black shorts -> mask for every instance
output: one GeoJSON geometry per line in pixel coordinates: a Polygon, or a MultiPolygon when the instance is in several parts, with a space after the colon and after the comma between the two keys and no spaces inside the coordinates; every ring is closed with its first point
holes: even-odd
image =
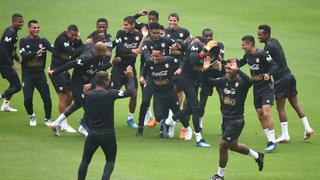
{"type": "Polygon", "coordinates": [[[290,73],[282,78],[276,81],[275,80],[274,89],[275,97],[276,99],[280,99],[285,98],[297,96],[298,92],[296,88],[296,80],[293,74],[290,73]]]}
{"type": "Polygon", "coordinates": [[[261,106],[268,104],[273,105],[274,101],[274,93],[273,89],[272,84],[268,84],[267,86],[259,87],[255,87],[253,88],[254,102],[255,109],[259,109],[263,107],[261,106]]]}
{"type": "Polygon", "coordinates": [[[222,127],[223,134],[222,139],[223,139],[228,142],[236,142],[238,139],[243,129],[245,122],[244,124],[244,119],[238,119],[236,120],[223,120],[222,127]]]}
{"type": "MultiPolygon", "coordinates": [[[[126,75],[117,68],[113,67],[111,71],[111,87],[114,89],[119,89],[123,88],[121,87],[128,84],[128,79],[126,75]]],[[[138,82],[136,74],[136,70],[134,68],[133,70],[134,86],[134,87],[137,91],[138,86],[138,82]]]]}
{"type": "Polygon", "coordinates": [[[71,84],[70,86],[71,78],[71,77],[68,71],[65,71],[65,72],[58,74],[57,75],[53,77],[54,76],[49,76],[52,83],[54,87],[56,92],[59,93],[61,92],[64,93],[71,90],[71,84]]]}

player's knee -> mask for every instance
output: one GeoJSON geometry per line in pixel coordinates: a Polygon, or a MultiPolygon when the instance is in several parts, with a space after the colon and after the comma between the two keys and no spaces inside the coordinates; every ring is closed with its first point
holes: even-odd
{"type": "Polygon", "coordinates": [[[227,149],[227,144],[225,140],[222,140],[219,142],[219,146],[220,150],[223,150],[227,149]]]}

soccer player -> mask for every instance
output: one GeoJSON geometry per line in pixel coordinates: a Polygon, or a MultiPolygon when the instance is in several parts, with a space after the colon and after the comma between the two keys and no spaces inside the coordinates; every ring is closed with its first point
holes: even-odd
{"type": "MultiPolygon", "coordinates": [[[[110,54],[111,57],[111,52],[113,47],[113,43],[111,35],[108,32],[108,23],[107,19],[103,18],[99,18],[98,20],[97,18],[96,25],[96,31],[103,33],[104,33],[105,37],[105,40],[103,41],[106,45],[108,49],[108,51],[110,54]]],[[[91,43],[93,34],[94,32],[90,34],[87,39],[86,42],[91,43]]]]}
{"type": "Polygon", "coordinates": [[[134,80],[133,76],[132,67],[128,66],[125,73],[128,78],[128,87],[126,91],[111,89],[108,88],[109,82],[108,74],[103,71],[98,71],[94,79],[96,86],[96,88],[84,94],[84,100],[83,107],[86,112],[89,124],[88,125],[90,129],[88,136],[85,141],[81,164],[80,164],[78,172],[78,180],[84,180],[86,176],[88,167],[93,155],[99,146],[103,151],[105,156],[106,162],[101,180],[109,180],[114,168],[116,157],[117,152],[117,148],[116,137],[114,127],[114,103],[116,99],[124,98],[131,96],[134,92],[134,80]]]}
{"type": "Polygon", "coordinates": [[[107,48],[105,44],[101,42],[99,42],[94,45],[92,49],[83,53],[80,57],[75,60],[71,61],[60,67],[49,71],[49,72],[53,77],[68,70],[69,69],[74,68],[72,75],[71,82],[71,88],[74,102],[66,108],[64,112],[60,114],[58,118],[54,122],[49,125],[49,128],[53,131],[55,135],[60,136],[60,132],[59,132],[61,124],[67,117],[80,108],[81,108],[82,104],[81,97],[83,93],[83,86],[91,82],[91,80],[95,75],[97,71],[101,70],[103,63],[103,59],[107,52],[107,48]]]}
{"type": "MultiPolygon", "coordinates": [[[[200,128],[203,128],[203,118],[208,97],[208,96],[212,96],[214,85],[215,84],[209,83],[208,78],[216,78],[225,76],[225,72],[224,69],[216,69],[210,68],[205,71],[204,72],[204,77],[202,85],[201,84],[200,99],[201,111],[199,120],[200,122],[200,128]]],[[[210,55],[212,56],[212,63],[223,60],[224,56],[224,47],[223,43],[219,42],[217,42],[217,44],[218,48],[215,48],[214,54],[210,55]]],[[[204,28],[202,32],[202,39],[206,45],[209,41],[213,40],[213,30],[208,28],[204,28]]],[[[218,93],[220,101],[220,105],[222,101],[222,89],[218,87],[216,87],[216,89],[218,93]]]]}
{"type": "Polygon", "coordinates": [[[262,127],[268,140],[267,147],[263,150],[266,152],[271,152],[276,149],[275,134],[274,126],[272,116],[272,107],[274,99],[273,84],[271,77],[276,71],[278,66],[269,54],[269,53],[263,50],[259,49],[255,47],[255,41],[254,37],[250,35],[247,35],[242,38],[242,48],[245,52],[243,58],[238,62],[240,67],[246,64],[248,64],[253,84],[253,88],[254,104],[256,111],[262,127]]]}
{"type": "Polygon", "coordinates": [[[282,47],[278,40],[272,37],[271,36],[271,27],[267,25],[260,25],[258,28],[258,38],[260,42],[265,44],[264,50],[269,52],[271,56],[279,66],[273,76],[274,80],[274,90],[277,108],[278,114],[279,116],[282,133],[276,140],[276,142],[289,142],[290,138],[288,130],[288,122],[286,113],[285,108],[286,99],[288,99],[291,105],[294,109],[303,123],[305,131],[304,136],[305,140],[309,139],[314,133],[308,122],[308,120],[302,108],[299,104],[297,97],[296,80],[294,76],[291,72],[287,64],[285,55],[283,51],[282,47]]]}
{"type": "MultiPolygon", "coordinates": [[[[228,160],[228,150],[234,151],[244,155],[247,155],[253,158],[257,163],[259,167],[259,171],[262,171],[263,167],[264,159],[264,154],[253,150],[247,147],[246,145],[239,143],[238,139],[241,133],[244,126],[244,106],[248,91],[252,84],[251,79],[244,73],[239,70],[237,66],[236,59],[228,60],[225,68],[226,70],[226,76],[218,78],[212,78],[208,79],[217,87],[221,87],[223,89],[222,94],[223,101],[222,105],[221,110],[223,117],[223,122],[222,126],[223,134],[222,138],[219,144],[219,167],[217,173],[210,180],[224,180],[224,173],[228,160]]],[[[209,68],[210,64],[210,59],[204,61],[204,68],[209,68]]]]}
{"type": "MultiPolygon", "coordinates": [[[[135,65],[137,55],[141,54],[141,49],[138,48],[142,39],[142,35],[140,31],[136,31],[135,26],[136,23],[134,18],[130,16],[123,18],[123,29],[118,31],[116,37],[115,42],[116,52],[115,57],[116,61],[113,61],[113,67],[111,73],[111,87],[115,89],[120,89],[123,85],[127,86],[128,81],[124,73],[126,67],[130,65],[133,68],[135,89],[137,89],[138,82],[137,81],[135,65]]],[[[127,120],[128,125],[133,128],[138,128],[134,120],[134,114],[136,106],[137,97],[137,93],[135,91],[130,98],[129,105],[129,112],[127,120]]]]}
{"type": "MultiPolygon", "coordinates": [[[[190,36],[190,32],[186,29],[179,26],[180,20],[179,15],[176,13],[170,13],[168,17],[168,22],[169,26],[165,29],[165,32],[166,36],[176,41],[183,41],[187,40],[190,36]]],[[[180,108],[181,107],[182,107],[184,103],[184,94],[182,90],[182,85],[180,75],[178,72],[175,78],[175,87],[178,95],[180,108]]],[[[183,61],[186,52],[188,47],[181,46],[177,46],[171,49],[171,56],[180,60],[181,61],[183,61]]],[[[185,130],[183,127],[180,133],[180,138],[184,138],[185,134],[185,130]]],[[[169,116],[171,117],[171,112],[169,116]]]]}
{"type": "Polygon", "coordinates": [[[1,38],[0,45],[0,70],[1,76],[9,82],[9,87],[2,93],[0,93],[0,99],[4,99],[3,103],[0,109],[1,111],[12,112],[16,112],[18,109],[10,108],[10,101],[13,95],[21,90],[21,84],[17,72],[18,68],[14,64],[13,59],[15,59],[18,63],[20,60],[16,52],[18,38],[17,32],[23,27],[24,20],[21,14],[16,13],[12,15],[12,23],[10,27],[6,28],[1,38]]]}
{"type": "MultiPolygon", "coordinates": [[[[74,55],[76,49],[80,47],[83,43],[75,43],[79,37],[79,31],[77,25],[68,25],[67,31],[63,31],[56,39],[54,43],[54,49],[52,55],[52,59],[50,69],[55,69],[62,66],[66,63],[70,61],[72,56],[74,55]]],[[[72,103],[72,94],[70,84],[70,75],[68,71],[66,71],[54,77],[49,76],[55,89],[58,95],[59,99],[58,107],[61,114],[64,110],[72,103]]],[[[73,133],[77,131],[71,127],[65,119],[60,130],[73,133]]]]}
{"type": "Polygon", "coordinates": [[[135,28],[140,31],[143,27],[147,27],[148,29],[148,25],[151,23],[158,23],[159,21],[159,13],[157,11],[153,10],[152,10],[148,12],[148,11],[144,9],[142,10],[138,13],[131,17],[133,17],[136,21],[139,17],[148,15],[148,22],[147,24],[143,23],[136,22],[136,24],[135,28]]]}
{"type": "Polygon", "coordinates": [[[35,87],[40,94],[44,104],[45,116],[45,124],[48,125],[51,123],[51,119],[52,103],[50,95],[49,87],[47,81],[46,75],[44,71],[46,64],[46,51],[53,52],[53,47],[49,41],[45,38],[39,36],[40,28],[38,20],[30,20],[28,23],[28,36],[24,38],[20,39],[19,50],[20,48],[20,54],[22,58],[22,64],[21,62],[22,72],[23,91],[24,97],[24,105],[29,117],[30,123],[29,121],[30,126],[36,126],[37,124],[36,117],[33,110],[33,94],[35,87]]]}
{"type": "MultiPolygon", "coordinates": [[[[161,123],[160,137],[172,137],[175,135],[170,133],[164,123],[168,116],[168,112],[170,109],[173,113],[177,113],[181,110],[178,104],[178,98],[174,88],[173,79],[174,75],[181,64],[178,60],[170,56],[164,56],[163,54],[164,48],[160,46],[154,46],[152,52],[152,60],[147,61],[145,62],[144,71],[145,76],[149,75],[150,79],[148,83],[152,84],[152,90],[154,97],[153,106],[155,114],[156,120],[161,123]]],[[[184,127],[189,130],[192,131],[185,117],[181,117],[180,121],[181,121],[184,127]]]]}
{"type": "MultiPolygon", "coordinates": [[[[162,47],[162,51],[163,55],[168,56],[170,53],[170,49],[171,47],[174,43],[174,41],[169,38],[165,37],[160,37],[160,25],[157,23],[150,23],[149,26],[149,37],[144,41],[143,52],[142,57],[143,55],[144,62],[141,62],[143,66],[140,73],[140,82],[142,85],[143,94],[142,101],[140,107],[139,117],[138,130],[136,135],[139,136],[143,134],[143,126],[145,121],[146,123],[145,118],[144,118],[150,104],[151,98],[153,93],[152,83],[149,74],[144,74],[148,76],[143,76],[144,72],[144,64],[149,61],[152,61],[152,50],[157,47],[158,48],[162,47]]],[[[156,123],[152,125],[148,124],[149,127],[154,127],[156,123]]]]}
{"type": "MultiPolygon", "coordinates": [[[[203,59],[211,54],[218,47],[216,42],[212,41],[206,45],[202,42],[196,39],[190,44],[186,54],[186,58],[184,61],[182,70],[181,75],[181,82],[182,88],[186,96],[187,106],[182,110],[172,116],[172,118],[169,117],[165,122],[167,126],[173,126],[177,120],[192,114],[192,119],[194,127],[196,139],[196,145],[199,147],[209,148],[212,145],[206,143],[201,134],[201,129],[199,125],[199,119],[201,110],[200,105],[198,98],[198,91],[203,78],[203,59]]],[[[185,140],[192,140],[192,129],[186,129],[185,140]]]]}

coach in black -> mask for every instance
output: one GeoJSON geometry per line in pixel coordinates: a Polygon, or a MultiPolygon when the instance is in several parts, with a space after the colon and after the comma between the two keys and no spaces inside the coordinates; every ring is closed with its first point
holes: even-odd
{"type": "Polygon", "coordinates": [[[85,52],[80,57],[75,60],[71,61],[60,67],[52,70],[48,72],[53,76],[53,77],[69,69],[74,68],[72,75],[71,82],[71,86],[74,103],[68,106],[63,113],[61,113],[59,117],[52,123],[48,126],[54,131],[55,135],[60,136],[59,130],[61,123],[72,113],[80,108],[82,104],[81,99],[83,92],[83,86],[91,82],[91,80],[95,75],[97,71],[101,70],[103,63],[103,59],[106,53],[107,49],[106,45],[101,42],[97,42],[92,49],[85,52]]]}
{"type": "Polygon", "coordinates": [[[238,62],[240,67],[246,64],[248,64],[253,84],[253,88],[254,104],[256,111],[262,127],[266,135],[268,140],[267,147],[265,148],[265,152],[270,152],[276,149],[275,136],[274,126],[271,112],[274,99],[273,84],[271,80],[271,76],[275,73],[278,66],[269,54],[269,53],[263,50],[259,49],[255,47],[255,40],[253,36],[247,35],[242,38],[242,49],[246,52],[242,59],[238,62]]]}
{"type": "MultiPolygon", "coordinates": [[[[130,16],[123,19],[123,30],[118,30],[115,41],[116,54],[115,55],[117,61],[113,61],[113,67],[111,73],[111,87],[115,89],[120,89],[123,85],[127,86],[127,79],[124,73],[126,67],[130,65],[133,68],[135,89],[137,89],[137,83],[138,85],[136,74],[135,64],[137,55],[141,53],[141,48],[139,51],[139,46],[142,39],[142,35],[140,31],[136,31],[135,26],[136,23],[134,18],[130,16]]],[[[136,92],[130,97],[129,108],[129,112],[127,120],[128,125],[133,128],[138,128],[134,120],[134,114],[136,106],[137,94],[136,92]]]]}
{"type": "Polygon", "coordinates": [[[271,27],[267,25],[260,25],[258,28],[258,38],[260,42],[265,44],[264,50],[268,51],[273,59],[279,66],[273,76],[274,80],[274,90],[277,108],[281,126],[282,133],[276,140],[276,142],[289,142],[290,138],[288,130],[288,122],[286,113],[285,108],[285,104],[287,98],[293,108],[294,108],[302,122],[305,130],[304,135],[305,140],[309,139],[314,133],[303,110],[299,104],[297,96],[298,92],[296,86],[296,80],[294,76],[290,70],[287,64],[286,58],[282,47],[278,40],[272,37],[271,36],[271,27]]]}
{"type": "MultiPolygon", "coordinates": [[[[231,59],[227,61],[226,68],[226,76],[218,78],[209,78],[209,81],[213,83],[217,87],[223,88],[222,95],[223,101],[221,107],[222,116],[223,122],[222,126],[223,134],[219,144],[219,167],[217,173],[210,180],[224,180],[224,173],[228,160],[228,150],[234,151],[244,155],[248,155],[255,159],[259,167],[259,171],[262,171],[263,165],[264,153],[259,153],[249,148],[245,145],[238,142],[238,139],[241,133],[244,126],[244,110],[245,102],[249,88],[251,87],[252,83],[251,79],[244,73],[238,69],[236,59],[231,59]]],[[[209,68],[210,60],[204,62],[204,69],[209,68]]]]}
{"type": "Polygon", "coordinates": [[[45,38],[39,36],[40,27],[37,20],[30,20],[28,23],[28,30],[29,34],[27,37],[20,39],[19,47],[22,60],[22,80],[23,84],[24,104],[26,110],[29,116],[30,122],[30,126],[37,126],[36,117],[33,111],[33,94],[35,87],[39,92],[44,103],[45,117],[45,124],[47,125],[52,122],[50,121],[51,117],[52,105],[49,88],[44,70],[46,65],[46,52],[47,50],[51,52],[53,51],[53,47],[49,41],[45,38]]]}
{"type": "Polygon", "coordinates": [[[2,111],[12,112],[16,112],[18,110],[13,108],[9,107],[10,100],[13,95],[21,90],[21,84],[18,76],[16,72],[17,68],[14,64],[13,59],[14,59],[19,62],[20,61],[18,56],[17,55],[16,50],[17,46],[18,38],[17,32],[22,28],[24,22],[23,20],[23,16],[20,14],[16,13],[12,15],[12,25],[5,30],[1,38],[0,45],[0,71],[1,75],[3,78],[8,80],[9,84],[9,88],[2,93],[0,93],[0,99],[4,98],[4,101],[0,109],[2,111]]]}
{"type": "Polygon", "coordinates": [[[91,160],[93,155],[99,146],[101,147],[105,155],[106,162],[103,173],[102,180],[109,180],[111,175],[114,168],[116,157],[117,152],[117,148],[116,137],[114,127],[114,103],[116,99],[124,98],[131,96],[134,92],[134,83],[132,67],[128,66],[125,72],[128,79],[128,86],[126,91],[111,89],[108,88],[109,84],[108,74],[102,71],[98,71],[94,79],[96,86],[96,88],[84,94],[83,107],[88,117],[88,124],[90,131],[88,136],[85,141],[83,154],[81,163],[79,167],[78,174],[78,180],[84,180],[86,176],[88,166],[91,160]]]}

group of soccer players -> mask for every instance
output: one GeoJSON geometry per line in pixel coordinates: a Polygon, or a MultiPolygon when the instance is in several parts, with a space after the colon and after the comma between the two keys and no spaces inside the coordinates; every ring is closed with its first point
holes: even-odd
{"type": "Polygon", "coordinates": [[[14,112],[18,111],[9,105],[11,97],[23,88],[24,105],[29,118],[30,126],[37,126],[37,121],[33,109],[33,94],[35,87],[39,92],[44,103],[45,123],[56,135],[60,136],[60,130],[67,132],[78,132],[68,124],[67,119],[71,114],[82,107],[84,111],[78,131],[86,136],[82,160],[79,168],[78,179],[85,179],[88,166],[94,153],[100,145],[106,156],[106,163],[102,179],[109,179],[114,168],[117,149],[114,127],[114,100],[120,98],[130,97],[127,124],[133,128],[137,128],[136,136],[141,137],[144,133],[144,126],[153,127],[160,123],[160,138],[174,138],[176,122],[181,122],[183,126],[179,137],[190,141],[194,133],[197,147],[207,148],[211,147],[202,136],[203,120],[208,97],[212,96],[214,87],[217,89],[222,117],[222,138],[219,145],[220,158],[218,171],[211,179],[224,179],[224,169],[227,163],[229,149],[251,157],[257,162],[260,172],[263,168],[264,153],[257,152],[238,142],[239,137],[244,126],[244,107],[249,88],[253,86],[254,105],[262,128],[267,138],[267,145],[263,152],[271,152],[276,149],[277,143],[288,142],[290,138],[288,131],[288,124],[285,108],[286,98],[300,117],[305,129],[304,140],[310,138],[314,133],[308,122],[307,118],[299,104],[297,98],[296,80],[288,67],[283,50],[278,40],[271,37],[271,28],[267,25],[259,25],[257,31],[259,41],[265,44],[264,49],[258,49],[255,45],[255,38],[248,34],[241,39],[244,55],[241,59],[234,58],[224,59],[224,45],[213,38],[213,30],[208,28],[203,29],[200,36],[192,37],[188,30],[179,26],[180,20],[178,14],[174,13],[169,14],[167,28],[159,24],[159,13],[153,10],[149,11],[143,10],[133,16],[128,16],[123,19],[123,29],[118,31],[113,41],[108,31],[108,21],[104,18],[99,18],[96,22],[96,29],[82,42],[79,31],[76,25],[69,25],[66,30],[61,33],[52,44],[45,38],[39,36],[40,26],[38,20],[29,20],[28,25],[28,35],[19,41],[19,49],[21,60],[16,51],[18,42],[17,32],[23,27],[23,15],[15,13],[12,17],[12,25],[6,29],[1,38],[0,51],[0,70],[2,77],[9,82],[9,87],[0,96],[3,101],[1,111],[14,112]],[[46,75],[46,54],[49,50],[52,54],[52,60],[47,72],[58,95],[59,101],[58,107],[61,114],[55,121],[51,121],[52,102],[46,75]],[[282,134],[276,140],[272,116],[272,106],[275,98],[281,126],[282,134]],[[139,111],[138,124],[133,120],[137,102],[137,90],[140,83],[142,93],[142,99],[139,111]],[[21,63],[22,79],[22,85],[17,73],[19,68],[14,64],[13,60],[21,63]],[[251,78],[239,69],[246,64],[249,66],[251,78]],[[142,16],[148,16],[148,23],[138,23],[137,19],[142,16]],[[136,61],[140,55],[139,80],[137,76],[136,61]],[[153,96],[154,117],[151,112],[150,103],[153,96]],[[190,115],[193,123],[194,132],[189,125],[190,115]],[[106,71],[112,67],[110,77],[106,71]],[[119,90],[125,85],[126,91],[119,90]],[[72,75],[69,74],[69,69],[73,69],[72,75]]]}

